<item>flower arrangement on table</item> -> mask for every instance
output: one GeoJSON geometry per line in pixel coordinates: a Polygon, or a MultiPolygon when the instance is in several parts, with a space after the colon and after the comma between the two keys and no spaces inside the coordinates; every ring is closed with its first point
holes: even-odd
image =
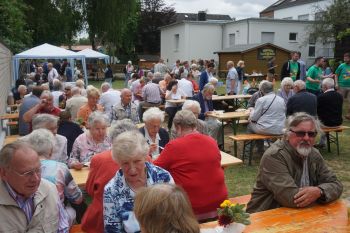
{"type": "Polygon", "coordinates": [[[218,215],[218,222],[220,226],[222,226],[226,227],[232,223],[240,223],[245,225],[249,225],[250,224],[250,220],[249,219],[250,215],[245,211],[245,205],[243,204],[233,203],[229,200],[225,200],[224,202],[220,204],[220,208],[217,209],[218,215]]]}

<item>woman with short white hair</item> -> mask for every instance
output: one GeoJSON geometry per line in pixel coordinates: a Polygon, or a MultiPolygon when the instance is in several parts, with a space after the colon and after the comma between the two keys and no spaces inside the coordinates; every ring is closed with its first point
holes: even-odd
{"type": "Polygon", "coordinates": [[[283,98],[285,103],[286,105],[288,101],[290,97],[291,97],[295,94],[293,90],[294,84],[293,85],[293,81],[290,77],[286,77],[282,80],[281,84],[281,88],[278,90],[277,95],[283,98]]]}
{"type": "Polygon", "coordinates": [[[97,111],[90,114],[88,121],[89,129],[85,132],[77,137],[73,145],[73,146],[69,161],[69,166],[76,169],[80,170],[84,164],[90,162],[91,158],[96,154],[106,150],[110,149],[111,145],[111,141],[107,135],[107,128],[109,124],[109,118],[101,112],[97,111]]]}
{"type": "Polygon", "coordinates": [[[76,216],[76,211],[67,203],[72,203],[78,205],[82,203],[83,199],[82,193],[81,191],[73,179],[69,169],[66,164],[58,162],[52,159],[52,152],[54,147],[55,137],[52,132],[46,129],[42,128],[35,130],[30,134],[20,139],[30,144],[37,153],[38,153],[41,165],[41,177],[48,180],[54,184],[55,184],[61,201],[63,207],[64,205],[63,211],[68,218],[69,222],[69,226],[72,226],[75,220],[76,216]],[[66,199],[67,205],[64,204],[66,199]]]}
{"type": "Polygon", "coordinates": [[[129,131],[121,134],[113,141],[112,154],[113,159],[119,164],[121,168],[105,187],[103,199],[104,215],[104,232],[140,232],[140,227],[135,217],[133,210],[135,194],[141,189],[158,183],[169,183],[173,184],[174,182],[169,172],[146,161],[146,158],[149,152],[149,146],[146,140],[142,134],[136,131],[129,131]]]}
{"type": "Polygon", "coordinates": [[[156,159],[159,155],[165,146],[169,141],[169,135],[167,131],[163,128],[162,129],[161,125],[164,121],[164,112],[159,109],[160,108],[154,107],[150,107],[143,115],[143,121],[145,124],[145,126],[140,128],[140,131],[144,136],[147,140],[147,141],[150,146],[150,152],[152,159],[156,159]]]}
{"type": "Polygon", "coordinates": [[[32,121],[32,126],[33,130],[45,128],[44,129],[50,130],[53,133],[54,137],[54,145],[51,158],[53,160],[67,164],[68,157],[67,152],[67,140],[64,136],[57,134],[58,124],[58,117],[54,116],[50,114],[39,114],[35,115],[32,121]]]}

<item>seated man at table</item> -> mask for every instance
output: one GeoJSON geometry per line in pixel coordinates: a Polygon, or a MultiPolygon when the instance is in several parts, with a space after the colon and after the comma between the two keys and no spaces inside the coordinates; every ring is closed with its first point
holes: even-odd
{"type": "Polygon", "coordinates": [[[127,119],[125,118],[130,119],[136,124],[140,123],[140,121],[138,113],[138,108],[136,104],[132,102],[132,92],[128,89],[124,88],[121,92],[121,99],[120,103],[117,104],[112,107],[111,117],[112,123],[113,123],[118,120],[127,119]]]}
{"type": "Polygon", "coordinates": [[[215,139],[217,139],[217,143],[221,146],[223,143],[222,133],[221,130],[223,130],[221,126],[221,123],[216,119],[212,117],[211,117],[207,115],[214,111],[212,97],[215,90],[215,87],[211,84],[206,84],[203,89],[203,90],[198,93],[197,95],[193,96],[193,100],[196,100],[200,105],[201,111],[198,118],[206,122],[208,133],[209,135],[215,139]]]}
{"type": "Polygon", "coordinates": [[[59,215],[59,208],[62,208],[58,193],[55,185],[41,178],[41,167],[38,155],[30,145],[21,141],[17,141],[3,147],[0,152],[0,197],[0,217],[1,221],[0,228],[0,232],[58,232],[58,229],[63,230],[61,232],[68,232],[68,227],[67,216],[59,215]]]}
{"type": "Polygon", "coordinates": [[[313,94],[306,91],[306,86],[305,82],[301,80],[296,80],[294,84],[293,90],[295,94],[291,97],[289,99],[287,103],[287,107],[286,114],[288,116],[298,112],[305,112],[313,116],[317,116],[317,99],[316,95],[313,94]]]}
{"type": "Polygon", "coordinates": [[[333,172],[329,169],[318,150],[313,147],[317,133],[321,131],[319,121],[307,113],[301,112],[293,115],[288,118],[285,131],[284,138],[274,143],[263,155],[260,165],[256,183],[252,193],[252,197],[247,206],[247,212],[252,213],[282,207],[286,207],[301,208],[306,207],[316,202],[321,203],[327,203],[338,199],[342,193],[343,187],[333,172]]]}

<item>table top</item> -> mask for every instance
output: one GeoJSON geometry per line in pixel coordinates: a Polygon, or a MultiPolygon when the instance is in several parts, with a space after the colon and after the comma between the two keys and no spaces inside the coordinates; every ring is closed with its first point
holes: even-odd
{"type": "Polygon", "coordinates": [[[10,119],[17,119],[19,118],[19,114],[18,112],[16,113],[12,113],[1,115],[0,118],[1,120],[10,119]]]}
{"type": "MultiPolygon", "coordinates": [[[[350,232],[350,223],[348,219],[347,207],[344,200],[336,200],[338,201],[323,205],[317,204],[311,207],[305,208],[286,208],[284,207],[261,212],[252,214],[250,218],[252,225],[248,225],[244,231],[244,233],[282,233],[286,232],[291,233],[321,233],[325,232],[340,233],[346,233],[350,232]]],[[[212,228],[217,226],[217,221],[201,224],[201,228],[212,228]]]]}
{"type": "MultiPolygon", "coordinates": [[[[89,169],[88,167],[84,167],[80,170],[70,169],[70,171],[74,180],[79,187],[84,188],[88,177],[89,169]]],[[[239,164],[243,163],[241,162],[243,161],[231,155],[221,151],[221,166],[224,168],[239,164]]]]}
{"type": "Polygon", "coordinates": [[[212,98],[213,101],[227,100],[240,99],[250,99],[252,95],[227,95],[221,96],[217,95],[213,95],[212,98]]]}
{"type": "Polygon", "coordinates": [[[244,110],[246,111],[234,112],[230,112],[218,113],[214,112],[208,113],[208,116],[216,118],[220,120],[238,119],[239,118],[248,118],[249,116],[249,110],[244,110]]]}
{"type": "Polygon", "coordinates": [[[173,99],[168,99],[170,100],[165,100],[168,102],[174,104],[182,104],[187,100],[185,99],[175,99],[177,100],[173,99]]]}
{"type": "Polygon", "coordinates": [[[11,136],[6,136],[4,140],[3,146],[4,146],[11,143],[15,141],[19,138],[19,135],[9,135],[11,136]]]}

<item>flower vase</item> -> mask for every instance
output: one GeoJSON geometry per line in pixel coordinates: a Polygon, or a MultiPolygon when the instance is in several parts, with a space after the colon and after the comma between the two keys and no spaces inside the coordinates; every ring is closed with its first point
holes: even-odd
{"type": "Polygon", "coordinates": [[[224,227],[223,226],[222,233],[242,233],[244,230],[246,226],[244,224],[238,223],[232,223],[228,225],[224,227]]]}

